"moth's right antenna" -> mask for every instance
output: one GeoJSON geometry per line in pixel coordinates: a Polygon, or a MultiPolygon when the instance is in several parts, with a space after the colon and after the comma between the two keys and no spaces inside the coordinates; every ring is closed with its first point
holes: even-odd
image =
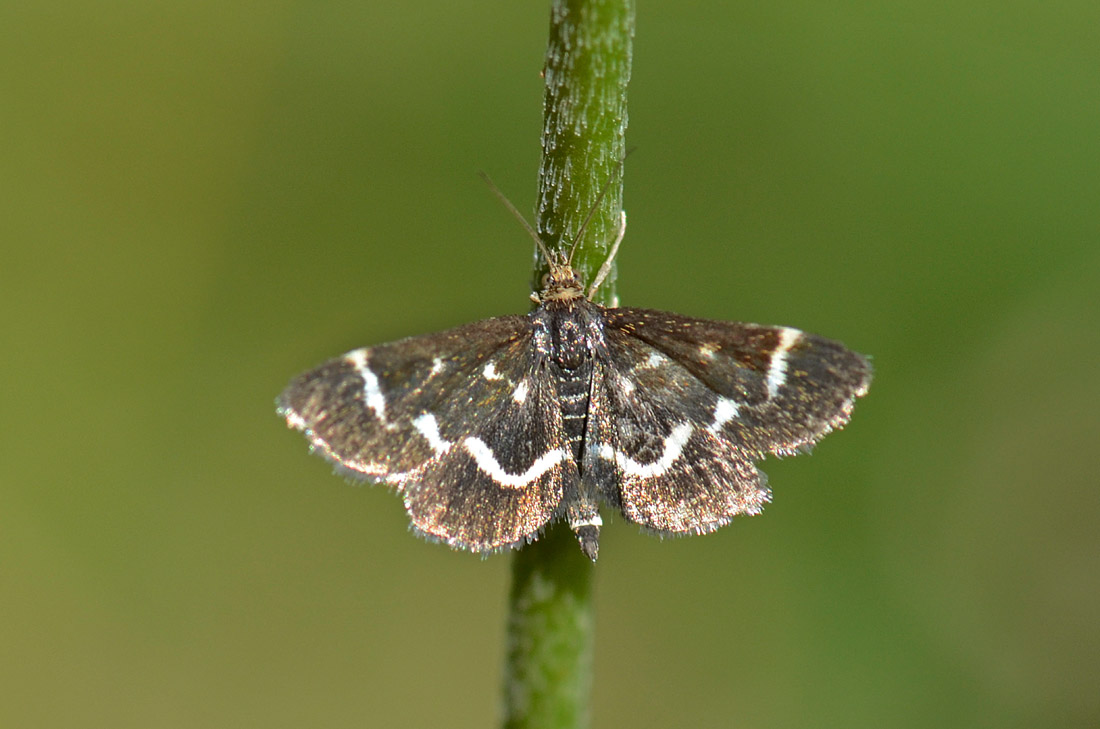
{"type": "MultiPolygon", "coordinates": [[[[577,232],[572,243],[567,261],[571,265],[574,253],[587,226],[592,219],[600,203],[606,194],[612,182],[625,163],[626,158],[633,151],[633,147],[625,153],[622,158],[618,161],[599,191],[597,196],[586,217],[577,232]]],[[[621,227],[625,227],[625,222],[624,220],[621,227]]]]}

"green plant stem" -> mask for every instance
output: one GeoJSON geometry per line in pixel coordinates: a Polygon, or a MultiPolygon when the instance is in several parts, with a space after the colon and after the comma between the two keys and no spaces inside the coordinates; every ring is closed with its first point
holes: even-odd
{"type": "MultiPolygon", "coordinates": [[[[596,202],[603,184],[611,182],[579,241],[572,263],[582,279],[589,282],[603,263],[619,228],[622,197],[621,163],[625,155],[626,89],[630,77],[635,0],[553,0],[545,72],[544,121],[536,216],[538,233],[552,253],[570,246],[596,202]]],[[[514,553],[507,634],[508,645],[505,669],[504,726],[510,729],[561,729],[587,726],[593,650],[592,563],[583,555],[573,534],[564,524],[556,524],[537,541],[514,553]]],[[[593,298],[601,303],[615,302],[613,273],[593,298]]],[[[541,259],[535,270],[536,291],[548,266],[541,259]]]]}
{"type": "MultiPolygon", "coordinates": [[[[635,0],[552,0],[550,34],[544,70],[545,81],[542,150],[536,207],[537,230],[550,251],[568,248],[587,217],[605,183],[611,182],[578,244],[572,267],[588,282],[605,260],[619,227],[623,184],[621,163],[626,155],[627,99],[626,94],[631,68],[635,0]]],[[[601,288],[594,300],[607,304],[614,300],[613,275],[601,288]]],[[[536,269],[535,290],[547,268],[544,261],[536,269]]]]}
{"type": "Polygon", "coordinates": [[[592,597],[593,566],[580,550],[573,534],[563,523],[549,528],[538,541],[516,552],[513,562],[508,624],[508,642],[505,672],[505,713],[503,725],[509,729],[564,728],[582,727],[587,724],[591,678],[593,630],[592,597]]]}

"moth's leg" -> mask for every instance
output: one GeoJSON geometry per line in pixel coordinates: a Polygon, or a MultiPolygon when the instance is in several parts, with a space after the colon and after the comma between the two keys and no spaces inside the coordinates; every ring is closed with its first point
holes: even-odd
{"type": "Polygon", "coordinates": [[[610,271],[613,261],[617,254],[618,249],[625,235],[626,225],[626,215],[625,211],[621,211],[619,231],[607,258],[598,271],[596,276],[590,286],[587,294],[587,298],[591,299],[600,285],[603,283],[610,271]]]}

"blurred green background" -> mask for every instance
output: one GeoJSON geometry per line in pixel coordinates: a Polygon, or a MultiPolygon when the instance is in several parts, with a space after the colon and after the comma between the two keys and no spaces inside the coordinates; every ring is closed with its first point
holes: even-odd
{"type": "MultiPolygon", "coordinates": [[[[347,486],[274,416],[273,398],[293,375],[347,349],[526,309],[532,245],[474,174],[484,168],[524,211],[535,199],[546,3],[12,2],[0,7],[0,304],[3,388],[0,428],[0,725],[16,727],[488,727],[496,722],[509,558],[458,554],[410,537],[399,500],[384,489],[347,486]]],[[[641,3],[638,13],[625,200],[631,225],[618,262],[623,304],[802,327],[874,355],[877,379],[849,425],[806,457],[767,464],[776,500],[764,513],[706,537],[659,541],[618,520],[606,529],[598,568],[594,727],[1085,727],[1100,721],[1100,4],[1030,3],[641,3]]]]}

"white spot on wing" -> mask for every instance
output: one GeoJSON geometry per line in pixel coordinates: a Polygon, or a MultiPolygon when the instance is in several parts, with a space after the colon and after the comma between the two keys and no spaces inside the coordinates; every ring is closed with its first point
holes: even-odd
{"type": "Polygon", "coordinates": [[[798,330],[791,328],[781,328],[780,333],[780,340],[776,349],[772,354],[771,361],[767,375],[767,386],[769,398],[774,398],[787,379],[787,362],[789,350],[799,341],[802,333],[798,330]]]}
{"type": "Polygon", "coordinates": [[[437,374],[442,371],[444,367],[442,359],[438,357],[434,357],[432,362],[432,366],[430,371],[429,376],[433,376],[437,374]]]}
{"type": "Polygon", "coordinates": [[[511,474],[505,471],[500,465],[492,451],[481,439],[474,437],[467,437],[463,443],[466,449],[474,459],[479,469],[490,476],[499,484],[506,487],[524,487],[536,481],[548,471],[552,469],[565,458],[565,451],[561,449],[553,449],[543,454],[523,474],[511,474]]]}
{"type": "Polygon", "coordinates": [[[726,397],[719,397],[714,410],[714,420],[712,424],[708,426],[708,430],[714,433],[718,433],[724,426],[727,423],[738,415],[740,404],[736,401],[726,397]]]}
{"type": "Polygon", "coordinates": [[[308,424],[300,414],[290,408],[284,407],[278,410],[278,412],[283,415],[288,425],[293,428],[303,431],[307,430],[308,424]]]}
{"type": "Polygon", "coordinates": [[[381,391],[379,380],[368,364],[367,349],[359,349],[348,353],[345,358],[356,370],[364,382],[363,390],[365,402],[368,408],[374,412],[376,417],[384,423],[386,422],[385,399],[381,391]]]}
{"type": "Polygon", "coordinates": [[[660,458],[652,463],[644,464],[639,463],[620,451],[614,450],[610,445],[604,444],[600,446],[599,455],[606,460],[614,460],[626,476],[649,478],[662,475],[679,458],[693,431],[691,423],[682,423],[676,426],[665,440],[663,452],[660,458]]]}
{"type": "Polygon", "coordinates": [[[699,347],[699,354],[706,359],[712,359],[718,347],[712,343],[705,343],[699,347]]]}
{"type": "Polygon", "coordinates": [[[412,421],[415,428],[427,441],[437,456],[446,452],[451,447],[452,443],[442,438],[438,428],[438,423],[434,415],[430,411],[420,415],[412,421]]]}
{"type": "Polygon", "coordinates": [[[526,379],[520,381],[513,391],[512,396],[514,400],[517,404],[522,404],[526,399],[528,392],[528,384],[526,379]]]}
{"type": "Polygon", "coordinates": [[[501,379],[502,376],[496,371],[495,366],[493,362],[488,362],[483,369],[483,376],[489,380],[496,380],[501,379]]]}

